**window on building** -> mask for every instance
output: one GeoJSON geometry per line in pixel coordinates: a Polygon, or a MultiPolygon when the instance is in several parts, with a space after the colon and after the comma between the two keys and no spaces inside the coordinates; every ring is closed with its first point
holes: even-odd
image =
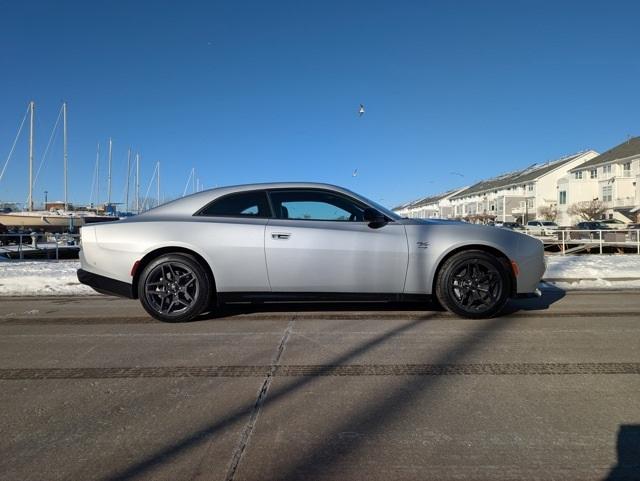
{"type": "Polygon", "coordinates": [[[612,170],[612,168],[611,164],[610,164],[603,166],[603,173],[604,175],[611,174],[612,170]]]}
{"type": "Polygon", "coordinates": [[[590,170],[590,178],[593,179],[597,179],[597,168],[595,168],[590,170]]]}
{"type": "Polygon", "coordinates": [[[604,202],[611,202],[612,200],[612,192],[613,188],[611,185],[607,185],[602,187],[602,198],[604,202]]]}
{"type": "Polygon", "coordinates": [[[574,172],[574,178],[580,180],[583,178],[583,171],[578,171],[574,172]]]}
{"type": "Polygon", "coordinates": [[[527,200],[527,205],[528,209],[532,209],[534,206],[534,199],[532,198],[528,199],[527,200]]]}
{"type": "Polygon", "coordinates": [[[627,162],[623,164],[623,175],[628,177],[631,176],[631,162],[627,162]]]}
{"type": "Polygon", "coordinates": [[[567,201],[567,192],[565,191],[559,191],[559,204],[562,205],[566,205],[567,201]]]}
{"type": "Polygon", "coordinates": [[[531,183],[529,184],[528,185],[528,191],[533,191],[534,189],[534,185],[535,184],[531,183]]]}

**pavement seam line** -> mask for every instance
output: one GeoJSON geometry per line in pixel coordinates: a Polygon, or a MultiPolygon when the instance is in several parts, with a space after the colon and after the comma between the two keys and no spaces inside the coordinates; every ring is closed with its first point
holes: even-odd
{"type": "Polygon", "coordinates": [[[237,446],[232,455],[225,481],[233,481],[238,468],[252,435],[261,410],[276,372],[287,342],[290,337],[296,317],[294,315],[290,320],[281,338],[269,370],[262,384],[252,410],[248,421],[244,428],[237,446]]]}

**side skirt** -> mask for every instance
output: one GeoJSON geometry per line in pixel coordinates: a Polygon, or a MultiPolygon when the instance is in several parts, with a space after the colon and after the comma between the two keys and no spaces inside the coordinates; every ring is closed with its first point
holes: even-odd
{"type": "Polygon", "coordinates": [[[431,300],[431,296],[419,294],[375,293],[311,292],[218,292],[217,297],[218,301],[223,304],[244,303],[298,303],[331,302],[337,303],[346,302],[381,303],[404,302],[427,302],[431,300]]]}

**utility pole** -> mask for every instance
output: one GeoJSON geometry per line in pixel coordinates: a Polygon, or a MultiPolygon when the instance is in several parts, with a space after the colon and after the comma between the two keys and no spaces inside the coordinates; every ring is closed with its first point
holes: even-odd
{"type": "Polygon", "coordinates": [[[29,147],[29,185],[28,206],[28,210],[31,211],[33,210],[33,159],[34,127],[34,113],[35,105],[34,101],[30,101],[30,124],[29,147]]]}
{"type": "Polygon", "coordinates": [[[129,147],[127,157],[127,176],[126,180],[125,197],[125,208],[126,212],[129,212],[129,194],[130,174],[131,152],[131,147],[129,147]]]}
{"type": "Polygon", "coordinates": [[[139,153],[136,153],[136,181],[135,196],[136,213],[138,214],[140,213],[139,200],[139,176],[140,162],[140,158],[139,153]]]}
{"type": "Polygon", "coordinates": [[[108,163],[108,182],[107,205],[109,209],[111,205],[111,195],[112,163],[112,140],[110,136],[109,140],[108,163]]]}
{"type": "Polygon", "coordinates": [[[64,211],[66,212],[68,208],[68,158],[67,135],[67,103],[63,101],[63,139],[64,151],[63,155],[64,185],[64,211]]]}

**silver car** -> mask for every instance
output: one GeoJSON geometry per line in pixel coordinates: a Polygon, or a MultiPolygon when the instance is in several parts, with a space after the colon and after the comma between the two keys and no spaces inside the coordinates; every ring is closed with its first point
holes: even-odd
{"type": "Polygon", "coordinates": [[[428,300],[434,296],[449,311],[464,317],[481,318],[497,315],[511,296],[535,292],[545,268],[542,243],[532,237],[511,231],[453,221],[406,219],[355,193],[333,185],[310,183],[273,183],[216,188],[179,199],[123,221],[82,227],[81,267],[78,271],[79,280],[100,292],[138,298],[148,313],[157,319],[171,322],[188,321],[225,303],[284,301],[402,301],[428,300]]]}

